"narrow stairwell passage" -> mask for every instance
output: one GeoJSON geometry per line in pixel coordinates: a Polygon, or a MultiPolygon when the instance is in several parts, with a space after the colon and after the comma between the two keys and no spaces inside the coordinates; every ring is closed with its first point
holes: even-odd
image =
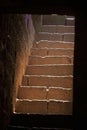
{"type": "Polygon", "coordinates": [[[74,49],[74,26],[66,25],[42,25],[41,32],[38,33],[38,38],[36,42],[33,46],[31,50],[31,54],[29,58],[29,62],[26,68],[25,74],[23,77],[22,83],[19,89],[17,98],[16,100],[15,113],[30,114],[51,114],[72,115],[73,94],[73,69],[74,49]]]}

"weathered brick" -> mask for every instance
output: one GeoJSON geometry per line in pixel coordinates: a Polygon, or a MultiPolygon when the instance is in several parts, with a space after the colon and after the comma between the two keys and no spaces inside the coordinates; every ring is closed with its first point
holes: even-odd
{"type": "Polygon", "coordinates": [[[57,31],[56,30],[57,26],[55,25],[42,25],[41,30],[41,32],[49,32],[53,33],[57,31]]]}
{"type": "Polygon", "coordinates": [[[74,17],[68,18],[67,16],[66,21],[66,25],[74,26],[75,25],[75,21],[74,17]]]}
{"type": "Polygon", "coordinates": [[[75,38],[75,35],[72,33],[65,33],[64,35],[64,39],[62,39],[66,42],[74,42],[75,38]]]}
{"type": "Polygon", "coordinates": [[[73,75],[73,65],[61,64],[63,65],[30,65],[26,67],[26,71],[25,74],[28,75],[73,75]]]}
{"type": "Polygon", "coordinates": [[[42,49],[36,48],[32,48],[31,51],[31,55],[35,55],[38,56],[36,55],[41,56],[46,56],[47,54],[47,49],[42,49]]]}
{"type": "Polygon", "coordinates": [[[23,113],[24,115],[24,113],[37,114],[46,114],[47,112],[47,101],[45,100],[17,100],[16,105],[16,107],[15,112],[19,113],[23,113]]]}
{"type": "Polygon", "coordinates": [[[48,51],[48,55],[52,56],[55,55],[55,56],[58,55],[62,56],[63,55],[69,56],[73,56],[74,50],[72,49],[49,49],[48,51]]]}
{"type": "Polygon", "coordinates": [[[43,25],[64,25],[65,23],[65,16],[63,15],[43,15],[43,25]]]}
{"type": "Polygon", "coordinates": [[[47,94],[47,99],[52,99],[63,100],[67,100],[72,101],[72,94],[73,94],[71,89],[67,89],[59,88],[55,87],[57,88],[53,87],[49,87],[49,90],[47,94]]]}
{"type": "Polygon", "coordinates": [[[62,48],[32,48],[31,51],[31,55],[32,55],[36,56],[34,55],[39,56],[48,56],[46,55],[51,56],[56,55],[54,56],[58,55],[62,56],[63,55],[69,56],[73,56],[74,50],[75,49],[67,48],[68,49],[62,48]]]}
{"type": "Polygon", "coordinates": [[[72,114],[72,102],[67,102],[57,101],[51,100],[53,101],[49,101],[48,104],[48,113],[51,114],[57,114],[70,115],[72,114]]]}
{"type": "Polygon", "coordinates": [[[25,86],[52,86],[50,87],[54,86],[57,87],[72,88],[73,84],[73,80],[72,76],[50,76],[46,75],[48,76],[44,75],[30,75],[32,76],[28,75],[29,76],[25,75],[23,79],[22,85],[25,86]]]}
{"type": "Polygon", "coordinates": [[[71,61],[72,57],[66,56],[47,56],[43,57],[39,56],[30,56],[29,59],[29,64],[32,65],[36,65],[49,64],[71,64],[71,61]]]}
{"type": "Polygon", "coordinates": [[[52,33],[44,32],[40,32],[38,38],[38,40],[44,40],[42,39],[47,40],[60,41],[62,41],[62,34],[60,33],[54,33],[56,34],[52,33]]]}
{"type": "Polygon", "coordinates": [[[40,48],[47,48],[45,47],[50,48],[74,48],[74,44],[73,43],[75,42],[69,42],[71,43],[67,42],[69,43],[65,42],[61,41],[62,42],[56,41],[52,41],[42,40],[44,41],[40,41],[35,44],[37,45],[34,45],[35,47],[40,48]]]}
{"type": "Polygon", "coordinates": [[[74,26],[70,26],[58,25],[43,25],[41,28],[41,32],[45,32],[58,33],[74,33],[74,29],[75,31],[74,26]]]}
{"type": "Polygon", "coordinates": [[[30,100],[35,99],[46,99],[46,87],[42,87],[40,86],[36,87],[28,86],[23,86],[19,88],[18,95],[17,97],[20,99],[32,99],[30,100]]]}

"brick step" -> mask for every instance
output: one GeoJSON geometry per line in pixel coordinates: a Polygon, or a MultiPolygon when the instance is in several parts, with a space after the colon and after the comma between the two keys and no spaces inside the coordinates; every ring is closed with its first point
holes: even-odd
{"type": "Polygon", "coordinates": [[[50,40],[53,41],[51,40],[56,41],[61,41],[70,42],[74,42],[74,33],[55,33],[43,32],[39,32],[38,35],[38,40],[44,40],[42,39],[46,40],[50,40]]]}
{"type": "Polygon", "coordinates": [[[75,27],[74,26],[70,26],[60,25],[42,25],[41,30],[41,32],[45,32],[58,33],[74,33],[75,31],[75,27]]]}
{"type": "Polygon", "coordinates": [[[66,42],[60,41],[62,42],[57,41],[53,42],[55,41],[42,40],[39,41],[34,44],[35,49],[36,48],[74,48],[74,42],[66,42]]]}
{"type": "Polygon", "coordinates": [[[70,26],[74,26],[75,24],[75,17],[66,17],[66,25],[70,26]]]}
{"type": "Polygon", "coordinates": [[[56,65],[52,64],[54,65],[28,65],[26,68],[25,74],[28,75],[55,75],[53,76],[58,75],[62,75],[60,76],[65,75],[73,75],[73,65],[69,64],[62,64],[56,65]]]}
{"type": "Polygon", "coordinates": [[[39,100],[44,99],[49,99],[47,100],[51,99],[62,100],[67,100],[72,101],[72,89],[68,88],[63,88],[59,87],[61,88],[55,87],[51,87],[47,88],[46,86],[22,86],[19,88],[18,95],[18,99],[27,99],[31,100],[36,99],[41,99],[39,100]]]}
{"type": "Polygon", "coordinates": [[[72,88],[73,84],[73,76],[69,75],[71,76],[57,76],[43,75],[25,75],[23,76],[22,85],[25,86],[45,86],[49,87],[50,85],[50,87],[54,86],[68,88],[72,88]]]}
{"type": "Polygon", "coordinates": [[[30,56],[29,59],[29,63],[28,64],[32,65],[36,65],[49,64],[73,64],[73,57],[67,56],[47,56],[43,57],[39,56],[30,56]]]}
{"type": "Polygon", "coordinates": [[[65,15],[43,15],[42,18],[42,24],[45,25],[64,25],[65,23],[66,18],[65,15]]]}
{"type": "Polygon", "coordinates": [[[31,51],[31,55],[35,55],[38,56],[36,55],[41,56],[48,56],[46,55],[51,56],[56,55],[60,55],[73,56],[74,54],[74,49],[68,48],[67,49],[63,48],[32,48],[31,51]]]}
{"type": "Polygon", "coordinates": [[[56,100],[31,100],[23,99],[25,100],[19,99],[17,99],[16,103],[16,107],[15,112],[24,114],[28,113],[33,114],[60,114],[71,115],[72,113],[72,102],[68,101],[56,100]]]}

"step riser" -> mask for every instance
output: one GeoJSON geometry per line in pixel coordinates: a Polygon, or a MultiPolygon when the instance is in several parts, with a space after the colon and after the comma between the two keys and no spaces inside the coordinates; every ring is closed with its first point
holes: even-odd
{"type": "Polygon", "coordinates": [[[41,32],[38,36],[38,40],[44,40],[42,39],[46,40],[50,40],[51,42],[51,40],[56,41],[63,41],[63,36],[60,34],[45,34],[47,33],[41,34],[41,32]]]}
{"type": "Polygon", "coordinates": [[[71,115],[72,113],[72,103],[60,103],[53,101],[51,101],[48,106],[48,114],[60,114],[71,115]]]}
{"type": "Polygon", "coordinates": [[[66,19],[66,25],[70,26],[74,26],[75,24],[75,20],[72,20],[66,19]]]}
{"type": "Polygon", "coordinates": [[[47,94],[47,99],[52,99],[61,100],[65,100],[72,101],[72,93],[73,95],[72,90],[64,90],[60,89],[56,88],[58,89],[50,88],[47,94]]]}
{"type": "Polygon", "coordinates": [[[57,15],[59,16],[48,15],[44,15],[42,18],[42,24],[45,25],[65,25],[65,20],[66,20],[65,16],[61,16],[57,15]]]}
{"type": "Polygon", "coordinates": [[[64,114],[67,115],[65,114],[71,115],[72,113],[72,103],[71,102],[67,102],[65,103],[52,101],[48,102],[44,101],[17,101],[16,106],[16,112],[22,113],[26,114],[24,113],[39,114],[64,114]]]}
{"type": "Polygon", "coordinates": [[[52,86],[61,87],[68,88],[72,88],[73,84],[73,78],[71,77],[41,77],[29,76],[25,76],[23,77],[22,86],[49,86],[54,87],[52,86]]]}
{"type": "Polygon", "coordinates": [[[25,74],[28,75],[62,75],[60,76],[65,75],[73,75],[73,66],[72,65],[68,65],[64,66],[65,65],[61,65],[59,66],[28,66],[26,69],[26,70],[25,74]]]}
{"type": "Polygon", "coordinates": [[[28,99],[32,100],[33,99],[46,99],[46,93],[47,95],[46,90],[46,88],[33,88],[25,87],[21,87],[19,88],[18,97],[20,99],[28,99]]]}
{"type": "Polygon", "coordinates": [[[37,65],[50,64],[73,64],[73,58],[71,57],[44,57],[46,58],[38,57],[29,57],[29,64],[32,65],[37,65]]]}
{"type": "Polygon", "coordinates": [[[63,56],[61,55],[72,56],[74,55],[74,50],[70,50],[70,49],[65,50],[63,49],[64,50],[58,49],[36,49],[32,48],[31,53],[31,55],[35,55],[38,56],[36,55],[41,56],[48,56],[46,55],[50,56],[57,55],[63,56]]]}
{"type": "Polygon", "coordinates": [[[74,26],[58,26],[52,25],[54,26],[50,25],[44,25],[43,27],[42,25],[41,31],[44,32],[58,33],[74,33],[75,31],[75,30],[74,26]]]}
{"type": "Polygon", "coordinates": [[[39,48],[43,48],[47,47],[48,48],[74,48],[74,44],[68,43],[64,43],[60,42],[62,43],[58,42],[51,42],[45,41],[41,41],[37,44],[38,43],[34,44],[34,47],[39,48]]]}
{"type": "Polygon", "coordinates": [[[44,40],[42,39],[47,40],[53,41],[51,40],[56,41],[61,41],[70,42],[74,42],[74,34],[56,34],[52,33],[54,34],[43,33],[39,33],[38,40],[44,40]]]}
{"type": "Polygon", "coordinates": [[[38,100],[41,99],[39,100],[44,99],[48,99],[49,101],[49,99],[64,100],[72,101],[72,90],[65,90],[57,88],[55,89],[56,88],[51,88],[47,89],[49,90],[48,92],[46,88],[41,88],[43,87],[39,88],[34,88],[36,87],[33,88],[29,87],[31,88],[27,87],[21,87],[19,88],[18,97],[20,99],[31,99],[29,100],[38,99],[38,100]]]}
{"type": "Polygon", "coordinates": [[[16,104],[16,112],[25,113],[38,114],[46,114],[47,112],[47,108],[46,110],[47,106],[47,102],[45,101],[17,101],[16,104]]]}

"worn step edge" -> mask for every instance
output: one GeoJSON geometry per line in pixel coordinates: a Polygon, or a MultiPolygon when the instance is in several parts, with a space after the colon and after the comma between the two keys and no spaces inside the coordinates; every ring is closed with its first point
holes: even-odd
{"type": "Polygon", "coordinates": [[[52,24],[48,25],[50,24],[46,25],[43,24],[42,27],[67,27],[65,28],[72,27],[76,27],[73,25],[50,25],[52,24]]]}
{"type": "Polygon", "coordinates": [[[16,98],[16,101],[22,101],[20,102],[24,101],[29,102],[34,102],[32,101],[37,102],[52,102],[50,101],[56,102],[65,103],[69,102],[72,103],[72,101],[67,100],[63,100],[51,99],[46,100],[48,99],[39,100],[41,99],[31,99],[33,100],[27,99],[22,99],[16,98]]]}
{"type": "Polygon", "coordinates": [[[25,75],[23,76],[30,77],[57,77],[66,78],[64,77],[68,78],[69,77],[73,78],[73,75],[69,75],[61,76],[55,76],[51,75],[53,76],[49,75],[25,75]]]}
{"type": "Polygon", "coordinates": [[[20,88],[45,88],[47,92],[48,91],[50,91],[48,90],[52,88],[56,89],[67,90],[68,91],[72,90],[72,88],[68,88],[60,87],[53,87],[41,86],[20,86],[20,88]]]}
{"type": "Polygon", "coordinates": [[[57,55],[49,56],[42,56],[36,55],[32,55],[28,57],[33,57],[46,58],[61,58],[62,57],[73,58],[75,56],[70,56],[64,55],[60,56],[62,55],[55,56],[57,55]]]}
{"type": "Polygon", "coordinates": [[[9,124],[8,129],[9,130],[9,128],[17,130],[15,129],[20,129],[29,130],[33,130],[31,128],[23,126],[20,126],[16,125],[18,126],[10,125],[9,124]]]}
{"type": "Polygon", "coordinates": [[[68,34],[66,35],[70,34],[74,35],[76,33],[60,33],[54,32],[56,33],[50,32],[38,32],[38,34],[46,34],[55,35],[56,34],[61,35],[65,35],[68,34]]]}
{"type": "Polygon", "coordinates": [[[68,44],[74,44],[74,42],[69,42],[63,41],[59,41],[47,40],[40,40],[35,42],[37,43],[35,44],[39,44],[45,42],[52,43],[56,42],[55,43],[68,44]]]}
{"type": "Polygon", "coordinates": [[[45,47],[47,48],[40,48],[34,47],[30,49],[39,50],[67,50],[65,51],[70,50],[74,50],[74,48],[51,48],[45,47]]]}
{"type": "Polygon", "coordinates": [[[29,67],[35,66],[39,67],[40,66],[53,66],[51,67],[56,66],[73,66],[73,64],[45,64],[41,65],[43,64],[39,65],[33,65],[29,64],[31,65],[27,65],[27,67],[31,66],[29,67]]]}
{"type": "Polygon", "coordinates": [[[50,128],[46,127],[29,127],[23,126],[25,127],[21,126],[17,125],[18,126],[10,125],[8,126],[8,130],[11,129],[17,129],[30,130],[72,130],[70,129],[58,128],[54,128],[48,127],[50,128]]]}

